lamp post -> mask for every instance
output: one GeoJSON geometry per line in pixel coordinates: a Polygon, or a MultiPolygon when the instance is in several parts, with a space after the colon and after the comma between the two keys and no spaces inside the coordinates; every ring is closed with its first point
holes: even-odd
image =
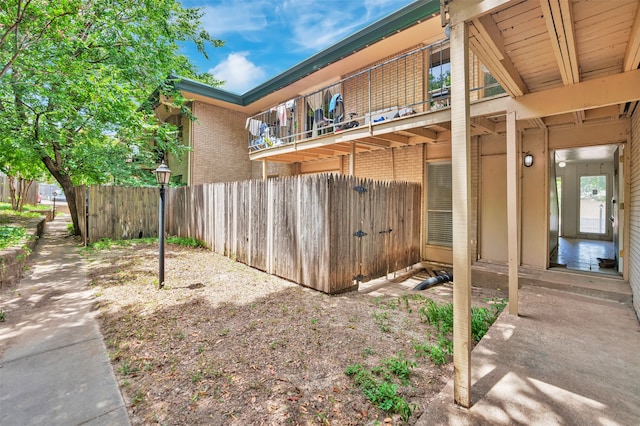
{"type": "Polygon", "coordinates": [[[57,191],[54,191],[53,194],[53,215],[52,213],[53,219],[55,219],[56,209],[56,203],[57,191]]]}
{"type": "Polygon", "coordinates": [[[164,249],[165,219],[164,215],[165,211],[165,187],[169,182],[171,172],[164,162],[154,171],[157,182],[160,186],[159,224],[159,289],[162,289],[164,284],[164,249]]]}

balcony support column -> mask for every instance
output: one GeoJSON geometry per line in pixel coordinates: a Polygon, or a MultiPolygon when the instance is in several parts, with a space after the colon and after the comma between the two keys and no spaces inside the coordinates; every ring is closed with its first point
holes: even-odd
{"type": "Polygon", "coordinates": [[[262,176],[263,180],[267,180],[268,174],[268,161],[265,159],[263,159],[262,162],[262,176]]]}
{"type": "Polygon", "coordinates": [[[507,213],[508,245],[508,288],[509,300],[508,309],[510,315],[518,315],[518,269],[520,261],[519,212],[520,166],[518,140],[518,134],[516,122],[516,112],[509,111],[506,118],[507,158],[507,213]]]}
{"type": "Polygon", "coordinates": [[[354,177],[355,173],[355,153],[356,155],[355,148],[355,143],[351,143],[350,149],[349,160],[349,175],[354,177]]]}
{"type": "Polygon", "coordinates": [[[454,328],[453,333],[454,391],[454,402],[463,407],[469,408],[471,404],[471,251],[470,243],[471,237],[470,229],[471,198],[471,150],[469,72],[468,28],[464,21],[451,26],[450,48],[451,54],[451,142],[452,161],[453,265],[455,277],[453,285],[453,311],[454,328]]]}

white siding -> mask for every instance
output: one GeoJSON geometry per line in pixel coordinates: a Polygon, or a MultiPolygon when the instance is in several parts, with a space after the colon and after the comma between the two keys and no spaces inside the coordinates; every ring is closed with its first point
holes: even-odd
{"type": "Polygon", "coordinates": [[[637,107],[632,119],[631,144],[631,173],[630,220],[630,261],[629,280],[633,295],[633,304],[637,315],[640,319],[640,111],[637,107]]]}

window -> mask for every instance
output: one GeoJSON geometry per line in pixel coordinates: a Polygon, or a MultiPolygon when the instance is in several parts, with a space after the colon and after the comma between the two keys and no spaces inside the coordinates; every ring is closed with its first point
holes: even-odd
{"type": "Polygon", "coordinates": [[[591,176],[580,176],[580,208],[579,233],[607,234],[606,219],[606,215],[607,211],[606,204],[607,175],[593,175],[591,176]]]}
{"type": "Polygon", "coordinates": [[[431,163],[427,165],[427,244],[448,247],[452,247],[452,186],[451,163],[431,163]]]}

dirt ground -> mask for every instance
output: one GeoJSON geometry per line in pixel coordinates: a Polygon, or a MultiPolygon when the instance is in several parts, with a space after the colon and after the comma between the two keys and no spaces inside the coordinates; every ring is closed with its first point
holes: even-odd
{"type": "MultiPolygon", "coordinates": [[[[371,368],[384,364],[385,359],[399,356],[416,363],[406,384],[397,383],[398,392],[413,408],[407,424],[414,424],[429,402],[452,376],[452,365],[435,366],[429,358],[417,356],[413,345],[436,340],[434,329],[420,318],[419,312],[430,294],[395,285],[395,295],[385,294],[383,284],[370,293],[358,292],[329,296],[266,274],[206,250],[167,246],[165,289],[157,290],[157,246],[136,245],[87,253],[91,284],[94,288],[102,333],[133,424],[157,423],[174,425],[221,424],[247,425],[314,424],[339,425],[404,424],[399,414],[389,414],[371,405],[344,370],[355,363],[371,368]]],[[[440,287],[440,296],[450,294],[450,288],[440,287]]],[[[484,301],[494,293],[485,291],[480,295],[484,301]]]]}

